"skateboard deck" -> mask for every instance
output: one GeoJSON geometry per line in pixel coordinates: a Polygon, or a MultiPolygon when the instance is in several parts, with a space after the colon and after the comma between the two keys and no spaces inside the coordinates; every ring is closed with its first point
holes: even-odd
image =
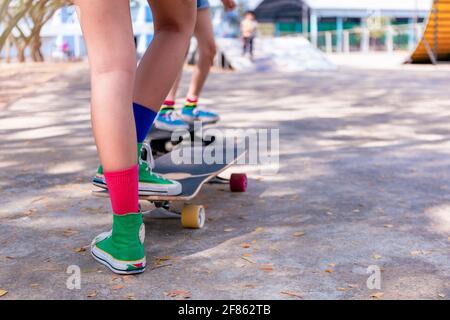
{"type": "MultiPolygon", "coordinates": [[[[226,161],[222,161],[223,163],[206,164],[203,159],[201,163],[191,164],[175,163],[172,157],[172,153],[169,153],[155,160],[155,167],[154,171],[168,179],[176,180],[182,184],[182,194],[174,196],[161,195],[141,196],[140,200],[157,201],[189,201],[197,195],[203,185],[214,178],[237,162],[240,159],[245,156],[247,150],[239,150],[235,148],[223,148],[223,156],[233,153],[232,160],[226,161]]],[[[182,151],[190,153],[196,152],[197,148],[186,147],[182,151]]]]}

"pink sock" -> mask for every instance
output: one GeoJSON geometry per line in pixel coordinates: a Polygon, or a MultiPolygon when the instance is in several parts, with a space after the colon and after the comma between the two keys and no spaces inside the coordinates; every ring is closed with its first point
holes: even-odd
{"type": "Polygon", "coordinates": [[[175,101],[173,100],[165,100],[163,104],[165,106],[173,106],[175,105],[175,101]]]}
{"type": "Polygon", "coordinates": [[[113,212],[118,215],[122,215],[130,213],[135,213],[139,212],[138,197],[138,166],[136,165],[130,168],[113,172],[104,172],[104,174],[108,188],[113,212]]]}
{"type": "Polygon", "coordinates": [[[187,97],[186,100],[188,103],[198,103],[198,98],[195,98],[187,97]]]}

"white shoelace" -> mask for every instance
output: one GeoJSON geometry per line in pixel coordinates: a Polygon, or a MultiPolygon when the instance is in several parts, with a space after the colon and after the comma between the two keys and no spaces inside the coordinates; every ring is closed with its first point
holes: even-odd
{"type": "Polygon", "coordinates": [[[143,160],[141,156],[139,159],[139,163],[142,164],[143,162],[147,163],[147,170],[151,172],[154,169],[155,165],[154,159],[151,148],[150,144],[144,142],[142,146],[145,151],[146,149],[146,160],[143,160]]]}

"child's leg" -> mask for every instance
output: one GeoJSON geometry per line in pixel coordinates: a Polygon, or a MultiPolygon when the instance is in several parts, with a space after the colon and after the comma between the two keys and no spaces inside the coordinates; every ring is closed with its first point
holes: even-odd
{"type": "Polygon", "coordinates": [[[136,273],[144,271],[145,267],[144,238],[144,227],[138,205],[138,178],[136,134],[132,108],[132,96],[136,65],[129,4],[129,0],[116,0],[112,6],[110,0],[76,0],[79,10],[82,27],[88,50],[91,68],[92,104],[92,121],[94,134],[101,161],[104,167],[111,202],[114,214],[112,231],[103,233],[94,239],[91,248],[91,252],[95,259],[117,273],[136,273]]]}
{"type": "Polygon", "coordinates": [[[198,10],[194,34],[197,40],[199,59],[195,67],[187,96],[188,99],[196,101],[198,98],[211,69],[216,53],[216,46],[214,36],[213,26],[211,20],[210,9],[198,10]]]}
{"type": "MultiPolygon", "coordinates": [[[[182,66],[185,53],[193,30],[196,12],[194,0],[153,0],[149,1],[153,13],[155,34],[151,44],[140,63],[136,73],[136,79],[134,89],[133,107],[139,155],[142,144],[156,117],[162,103],[182,66]]],[[[181,184],[175,181],[168,180],[152,172],[146,162],[139,161],[139,193],[143,195],[153,195],[157,194],[176,195],[181,193],[181,184]]],[[[93,180],[94,185],[105,188],[106,184],[102,166],[100,167],[93,180]]]]}
{"type": "Polygon", "coordinates": [[[182,76],[182,71],[181,69],[176,79],[165,100],[165,102],[175,102],[176,99],[179,86],[182,76]]]}
{"type": "Polygon", "coordinates": [[[92,120],[93,130],[100,158],[105,170],[110,171],[120,170],[135,165],[137,160],[136,135],[132,107],[132,96],[136,65],[130,13],[128,0],[117,0],[114,6],[107,0],[92,1],[88,0],[77,0],[76,3],[80,8],[81,23],[88,50],[91,69],[92,95],[91,99],[92,105],[92,120]]]}
{"type": "Polygon", "coordinates": [[[134,95],[134,102],[158,112],[160,107],[171,87],[174,83],[181,70],[188,45],[194,29],[196,13],[196,0],[148,0],[154,16],[154,26],[155,32],[153,40],[149,48],[141,61],[137,71],[134,95]]]}
{"type": "Polygon", "coordinates": [[[183,72],[182,68],[181,68],[172,87],[171,88],[162,105],[159,113],[154,123],[155,128],[168,131],[187,130],[189,129],[189,125],[179,117],[175,110],[175,102],[178,89],[183,72]]]}
{"type": "Polygon", "coordinates": [[[247,53],[248,39],[249,38],[245,37],[243,39],[243,55],[245,55],[247,53]]]}
{"type": "MultiPolygon", "coordinates": [[[[192,0],[148,0],[154,16],[154,23],[155,33],[151,44],[140,63],[137,71],[136,84],[134,92],[135,107],[154,111],[152,117],[143,117],[153,121],[171,87],[173,87],[171,101],[167,101],[168,106],[162,109],[155,123],[155,127],[165,130],[187,129],[188,125],[181,120],[173,117],[173,105],[184,59],[193,31],[196,13],[195,7],[196,1],[192,0]]],[[[168,189],[169,194],[177,194],[181,192],[180,186],[175,186],[168,189]]]]}
{"type": "Polygon", "coordinates": [[[200,121],[203,123],[213,123],[219,121],[219,115],[211,111],[208,111],[204,109],[199,110],[197,107],[198,99],[208,76],[216,54],[216,47],[212,22],[209,9],[200,9],[197,14],[197,19],[194,34],[197,40],[199,58],[192,75],[189,89],[184,107],[181,114],[183,119],[187,122],[191,123],[195,121],[200,121]]]}

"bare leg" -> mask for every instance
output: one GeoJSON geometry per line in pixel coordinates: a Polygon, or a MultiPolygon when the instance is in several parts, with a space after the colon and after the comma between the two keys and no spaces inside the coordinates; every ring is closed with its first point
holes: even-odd
{"type": "Polygon", "coordinates": [[[181,69],[169,93],[166,98],[166,100],[173,101],[175,101],[177,96],[177,93],[182,76],[182,72],[183,70],[181,69]]]}
{"type": "Polygon", "coordinates": [[[107,0],[75,0],[80,9],[81,23],[88,50],[91,69],[91,80],[92,84],[91,103],[92,122],[94,135],[101,162],[107,171],[115,171],[130,167],[136,164],[137,160],[136,133],[132,107],[132,96],[136,67],[135,54],[129,4],[129,0],[116,0],[113,5],[107,0]]]}
{"type": "Polygon", "coordinates": [[[214,32],[209,9],[201,9],[203,10],[198,10],[196,23],[194,33],[198,43],[198,47],[199,59],[193,73],[187,97],[194,100],[198,99],[201,91],[207,78],[214,60],[216,52],[216,46],[214,38],[214,32]]]}
{"type": "Polygon", "coordinates": [[[151,44],[144,56],[137,70],[134,94],[134,101],[153,110],[157,113],[171,87],[180,73],[184,60],[185,53],[194,29],[196,13],[196,1],[192,0],[148,0],[154,15],[155,34],[151,44]]]}

